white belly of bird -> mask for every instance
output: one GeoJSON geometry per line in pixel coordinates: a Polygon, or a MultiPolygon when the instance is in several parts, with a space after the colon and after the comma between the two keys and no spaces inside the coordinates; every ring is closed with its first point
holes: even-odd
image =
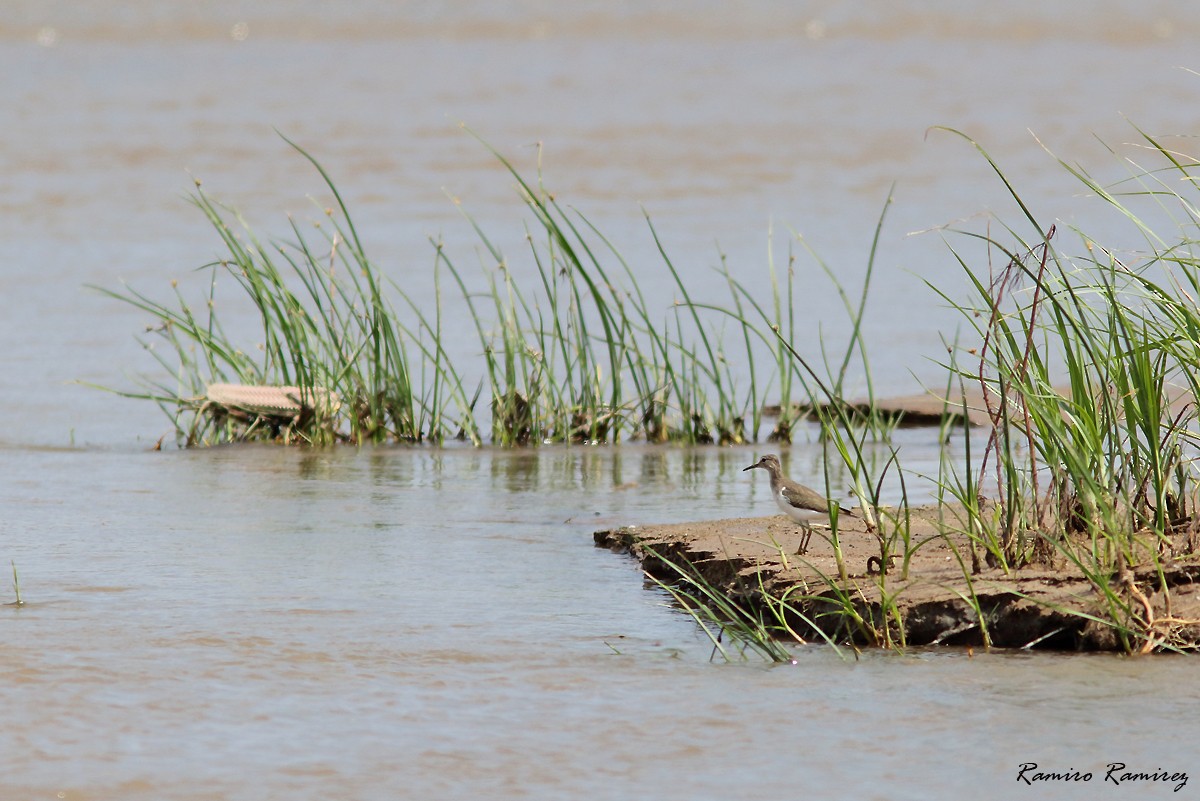
{"type": "Polygon", "coordinates": [[[807,523],[812,520],[819,518],[826,517],[826,514],[812,510],[799,508],[791,505],[781,492],[774,495],[777,504],[785,514],[795,521],[801,523],[807,523]]]}

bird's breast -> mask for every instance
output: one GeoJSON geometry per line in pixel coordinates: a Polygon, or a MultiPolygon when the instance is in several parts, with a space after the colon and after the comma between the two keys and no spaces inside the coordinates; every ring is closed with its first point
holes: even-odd
{"type": "Polygon", "coordinates": [[[816,511],[795,506],[779,491],[774,494],[777,505],[793,520],[799,522],[804,522],[822,516],[822,513],[816,511]]]}

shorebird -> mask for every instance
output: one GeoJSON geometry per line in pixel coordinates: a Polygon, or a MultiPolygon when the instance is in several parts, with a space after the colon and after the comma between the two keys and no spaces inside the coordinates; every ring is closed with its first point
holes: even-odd
{"type": "MultiPolygon", "coordinates": [[[[793,481],[784,475],[778,457],[772,453],[762,457],[759,461],[743,470],[745,472],[755,468],[761,468],[767,470],[770,476],[770,483],[773,497],[780,509],[802,527],[802,536],[800,546],[796,553],[800,555],[806,554],[812,534],[811,521],[823,517],[828,517],[830,510],[829,502],[824,496],[812,489],[793,481]]],[[[853,516],[853,512],[838,504],[839,513],[853,516]]]]}

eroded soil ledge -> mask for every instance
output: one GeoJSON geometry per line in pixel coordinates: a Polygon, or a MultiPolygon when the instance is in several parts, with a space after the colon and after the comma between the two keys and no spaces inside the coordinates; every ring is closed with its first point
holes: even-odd
{"type": "MultiPolygon", "coordinates": [[[[880,576],[868,571],[868,560],[880,554],[878,539],[865,528],[861,519],[842,517],[839,529],[848,578],[842,589],[848,590],[858,614],[879,630],[883,625],[883,591],[893,598],[907,645],[951,644],[984,645],[983,633],[971,597],[977,598],[993,646],[1119,651],[1123,646],[1113,628],[1088,618],[1108,619],[1111,615],[1102,595],[1078,569],[1066,563],[1052,569],[1026,568],[1007,574],[996,568],[971,575],[970,550],[964,536],[941,533],[937,507],[914,509],[911,519],[911,543],[923,543],[911,554],[907,581],[900,580],[902,558],[897,556],[881,590],[880,576]]],[[[806,556],[795,555],[800,540],[798,527],[784,516],[663,525],[637,526],[594,532],[596,545],[636,556],[648,574],[671,584],[679,575],[662,560],[690,566],[710,585],[743,604],[764,607],[763,594],[803,607],[805,617],[832,638],[870,641],[836,598],[831,582],[839,575],[827,531],[817,528],[806,556]]],[[[1200,566],[1195,558],[1166,561],[1162,577],[1149,565],[1135,566],[1123,576],[1129,610],[1123,624],[1152,638],[1200,642],[1200,566]]],[[[806,638],[818,636],[813,627],[798,615],[788,622],[806,638]]]]}

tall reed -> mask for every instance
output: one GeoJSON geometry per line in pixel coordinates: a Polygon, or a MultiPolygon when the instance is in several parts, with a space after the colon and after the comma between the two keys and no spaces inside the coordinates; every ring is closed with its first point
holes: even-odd
{"type": "Polygon", "coordinates": [[[974,291],[974,301],[957,304],[979,338],[975,370],[959,373],[982,387],[992,432],[977,466],[978,475],[954,490],[967,504],[968,528],[989,565],[1009,573],[1029,564],[1064,565],[1090,580],[1104,614],[1098,616],[1127,650],[1195,646],[1183,627],[1169,625],[1169,564],[1196,551],[1197,356],[1200,315],[1193,300],[1200,285],[1200,263],[1195,240],[1196,203],[1178,188],[1194,189],[1199,164],[1182,159],[1146,135],[1147,150],[1162,161],[1163,167],[1133,170],[1127,191],[1104,188],[1075,166],[1062,165],[1141,233],[1148,250],[1123,259],[1081,231],[1072,231],[1079,251],[1073,255],[1063,250],[1056,224],[1042,225],[987,153],[971,141],[1010,191],[1032,235],[1006,227],[1011,246],[988,234],[967,233],[984,241],[1000,265],[986,280],[977,276],[966,259],[956,254],[974,291]],[[1150,198],[1156,211],[1179,210],[1184,221],[1177,239],[1159,237],[1129,203],[1150,198]],[[978,502],[986,485],[995,493],[994,507],[978,502]],[[1169,172],[1185,180],[1169,185],[1162,178],[1169,172]],[[1157,607],[1146,600],[1158,592],[1157,607]]]}
{"type": "Polygon", "coordinates": [[[790,437],[795,415],[787,398],[802,378],[763,323],[793,320],[791,265],[785,299],[770,262],[774,315],[722,264],[730,305],[700,301],[667,251],[648,213],[645,227],[659,259],[658,267],[680,299],[666,304],[644,289],[647,267],[633,268],[583,213],[565,207],[543,186],[539,154],[536,182],[527,180],[500,152],[491,151],[513,179],[531,218],[525,235],[536,284],[522,287],[508,258],[472,216],[464,211],[485,256],[483,287],[457,265],[446,243],[432,239],[434,299],[409,297],[368,254],[335,182],[308,152],[289,142],[320,176],[333,201],[309,230],[290,219],[287,239],[262,241],[235,211],[210,197],[197,181],[192,200],[218,235],[225,254],[200,269],[207,274],[205,298],[197,304],[174,282],[172,299],[164,301],[131,287],[98,290],[150,315],[146,348],[171,377],[147,380],[145,389],[120,393],[155,401],[169,414],[181,441],[192,446],[250,438],[321,444],[333,442],[442,442],[448,437],[509,447],[554,442],[609,443],[631,438],[689,443],[754,441],[760,432],[766,388],[779,385],[786,397],[777,437],[790,437]],[[293,386],[300,398],[333,397],[336,404],[308,404],[294,417],[232,410],[211,399],[206,388],[215,383],[293,386]],[[454,298],[460,299],[478,341],[482,370],[448,351],[446,319],[460,316],[454,298]],[[238,312],[237,302],[247,302],[258,321],[261,340],[253,346],[233,340],[224,321],[238,312]],[[730,321],[743,369],[735,369],[722,340],[730,321]],[[764,345],[773,351],[774,363],[764,370],[757,362],[764,345]],[[444,294],[447,279],[457,292],[444,294]],[[227,298],[230,280],[238,291],[227,298]]]}

